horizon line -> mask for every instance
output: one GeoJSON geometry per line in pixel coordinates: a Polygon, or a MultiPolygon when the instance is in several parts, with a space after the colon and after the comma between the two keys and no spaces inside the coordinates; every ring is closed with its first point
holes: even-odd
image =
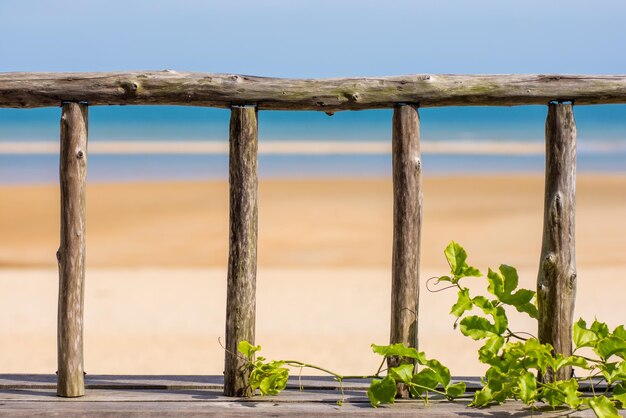
{"type": "MultiPolygon", "coordinates": [[[[125,155],[140,154],[156,155],[166,154],[227,155],[229,151],[228,141],[134,141],[94,141],[89,144],[89,154],[125,155]]],[[[268,141],[259,141],[258,148],[261,155],[288,155],[292,154],[311,155],[386,155],[391,154],[392,148],[391,140],[385,141],[268,141]]],[[[543,155],[545,151],[543,142],[501,141],[421,141],[421,152],[429,154],[445,154],[530,155],[543,155]]],[[[0,142],[0,154],[8,155],[27,154],[59,154],[59,143],[51,141],[38,141],[26,142],[8,141],[0,142]]]]}
{"type": "MultiPolygon", "coordinates": [[[[185,155],[189,154],[200,155],[226,155],[230,152],[228,140],[218,141],[213,140],[197,141],[176,141],[108,140],[106,141],[92,141],[89,145],[89,154],[104,155],[185,155]]],[[[392,151],[392,141],[352,141],[304,140],[300,141],[288,140],[261,140],[258,144],[259,155],[389,155],[392,151]]],[[[450,140],[438,141],[421,140],[420,148],[423,154],[472,155],[545,155],[545,146],[543,141],[450,140]]],[[[59,153],[59,141],[0,141],[0,155],[19,155],[38,154],[51,155],[59,153]]],[[[626,141],[605,141],[592,144],[586,143],[578,148],[584,151],[607,153],[617,151],[626,151],[626,141]]]]}

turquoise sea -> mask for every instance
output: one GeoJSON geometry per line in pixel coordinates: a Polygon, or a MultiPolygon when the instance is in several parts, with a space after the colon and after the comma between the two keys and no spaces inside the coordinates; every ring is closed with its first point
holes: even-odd
{"type": "MultiPolygon", "coordinates": [[[[156,141],[177,142],[209,141],[228,144],[229,110],[191,107],[151,106],[90,107],[89,134],[90,144],[120,141],[156,141]]],[[[524,106],[520,107],[460,107],[420,109],[422,140],[424,144],[443,142],[502,143],[543,144],[546,106],[524,106]]],[[[259,116],[259,141],[364,142],[390,143],[392,110],[371,111],[339,112],[332,116],[319,112],[260,111],[259,116]]],[[[39,109],[0,109],[0,184],[57,182],[59,157],[53,153],[27,153],[12,152],[2,148],[2,144],[49,143],[58,145],[60,108],[39,109]]],[[[174,154],[109,154],[101,152],[89,155],[88,178],[92,181],[182,180],[223,179],[228,177],[228,158],[225,153],[209,154],[178,153],[174,154]]],[[[578,135],[578,172],[626,172],[626,105],[575,106],[578,135]]],[[[260,155],[259,168],[261,177],[336,177],[391,176],[391,158],[388,152],[364,154],[358,152],[338,155],[303,153],[260,155]]],[[[545,163],[542,153],[515,154],[480,154],[423,152],[424,175],[455,173],[541,172],[545,163]]]]}

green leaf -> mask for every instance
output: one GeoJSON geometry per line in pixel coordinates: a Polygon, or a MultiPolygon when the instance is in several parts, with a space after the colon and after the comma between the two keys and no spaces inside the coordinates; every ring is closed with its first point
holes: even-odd
{"type": "Polygon", "coordinates": [[[626,384],[624,383],[620,383],[622,384],[616,385],[613,389],[613,398],[620,402],[622,407],[622,408],[626,407],[626,384]]]}
{"type": "Polygon", "coordinates": [[[520,312],[527,313],[530,317],[534,319],[538,319],[538,311],[536,303],[536,298],[533,302],[529,302],[525,304],[518,306],[516,306],[516,309],[520,312]]]}
{"type": "Polygon", "coordinates": [[[467,254],[463,247],[453,241],[445,248],[444,253],[449,264],[451,271],[454,276],[460,276],[467,265],[466,261],[467,257],[467,254]]]}
{"type": "Polygon", "coordinates": [[[601,357],[602,359],[607,360],[613,355],[616,355],[622,358],[626,358],[626,341],[616,337],[612,336],[610,337],[604,338],[599,341],[594,349],[597,355],[601,357]]]}
{"type": "Polygon", "coordinates": [[[469,296],[469,289],[463,287],[458,293],[458,299],[456,303],[452,307],[450,313],[456,317],[460,317],[464,312],[469,310],[472,308],[473,304],[472,300],[469,296]]]}
{"type": "Polygon", "coordinates": [[[373,407],[377,407],[381,404],[393,404],[396,396],[396,383],[392,377],[387,376],[383,379],[373,379],[367,393],[370,402],[373,407]]]}
{"type": "Polygon", "coordinates": [[[519,281],[517,271],[514,267],[503,264],[499,268],[500,272],[504,278],[504,294],[510,295],[517,288],[519,281]]]}
{"type": "Polygon", "coordinates": [[[505,385],[508,379],[508,376],[500,373],[493,368],[489,368],[486,373],[483,389],[475,393],[474,399],[470,405],[478,407],[486,406],[492,403],[501,403],[505,401],[507,397],[513,397],[511,391],[505,385]]]}
{"type": "Polygon", "coordinates": [[[504,344],[504,339],[502,336],[498,336],[494,335],[486,340],[485,344],[479,349],[479,360],[486,364],[494,365],[493,359],[499,360],[498,352],[504,344]]]}
{"type": "Polygon", "coordinates": [[[581,393],[577,391],[578,389],[578,382],[573,377],[572,379],[554,382],[557,387],[565,396],[564,402],[570,407],[574,409],[578,408],[581,405],[582,401],[580,397],[581,393]]]}
{"type": "Polygon", "coordinates": [[[518,308],[523,306],[531,301],[535,295],[535,292],[527,289],[520,289],[513,293],[509,294],[502,300],[507,304],[514,306],[518,308]]]}
{"type": "Polygon", "coordinates": [[[595,396],[589,400],[589,404],[598,418],[620,418],[618,411],[615,406],[607,397],[602,395],[603,396],[595,396]]]}
{"type": "Polygon", "coordinates": [[[538,394],[537,387],[537,383],[534,374],[530,372],[526,372],[520,377],[518,381],[519,393],[519,397],[524,403],[528,405],[532,404],[535,400],[538,394]]]}
{"type": "Polygon", "coordinates": [[[246,356],[249,361],[253,361],[252,360],[256,351],[260,351],[261,350],[261,346],[260,345],[256,346],[252,345],[247,341],[243,340],[239,342],[238,347],[238,352],[246,356]]]}
{"type": "Polygon", "coordinates": [[[504,344],[504,338],[501,336],[492,336],[491,338],[487,339],[485,343],[481,348],[480,350],[496,355],[500,349],[504,344]]]}
{"type": "Polygon", "coordinates": [[[508,324],[508,319],[505,311],[502,306],[498,306],[494,315],[493,314],[494,320],[494,325],[497,334],[501,335],[507,330],[508,324]]]}
{"type": "Polygon", "coordinates": [[[457,283],[460,278],[467,277],[476,277],[481,276],[480,271],[476,268],[468,265],[466,261],[467,257],[467,253],[463,247],[453,241],[445,248],[444,252],[452,273],[454,277],[450,278],[448,277],[452,283],[457,283]]]}
{"type": "Polygon", "coordinates": [[[454,280],[451,277],[447,276],[441,276],[437,279],[436,283],[443,282],[451,282],[454,280]]]}
{"type": "Polygon", "coordinates": [[[471,266],[468,266],[464,268],[463,272],[463,276],[470,277],[479,277],[483,274],[476,268],[471,266]]]}
{"type": "Polygon", "coordinates": [[[552,361],[554,361],[552,354],[553,352],[553,348],[550,344],[546,343],[540,343],[537,339],[533,338],[528,340],[524,343],[524,347],[526,356],[533,361],[533,367],[538,369],[544,374],[552,361]]]}
{"type": "Polygon", "coordinates": [[[573,336],[575,348],[586,347],[591,347],[595,346],[599,339],[597,333],[591,330],[587,329],[586,322],[581,318],[574,324],[573,331],[573,336]]]}
{"type": "Polygon", "coordinates": [[[270,385],[269,378],[267,377],[263,379],[262,379],[258,387],[259,387],[260,391],[262,396],[264,396],[268,393],[270,389],[270,385]]]}
{"type": "Polygon", "coordinates": [[[450,382],[450,378],[451,378],[449,369],[443,365],[436,359],[432,359],[427,361],[426,361],[425,365],[429,367],[432,371],[433,370],[439,382],[443,387],[447,387],[450,382]]]}
{"type": "Polygon", "coordinates": [[[281,368],[280,372],[276,373],[275,375],[271,377],[272,384],[274,392],[273,394],[277,394],[286,388],[289,376],[289,371],[285,368],[281,368]]]}
{"type": "Polygon", "coordinates": [[[492,332],[499,335],[505,332],[508,326],[508,320],[504,308],[500,306],[496,306],[498,301],[490,301],[482,296],[477,296],[472,299],[474,305],[482,309],[484,313],[489,315],[495,320],[491,327],[492,332]]]}
{"type": "Polygon", "coordinates": [[[487,290],[493,295],[499,297],[504,291],[504,276],[497,272],[490,269],[487,272],[487,280],[489,283],[487,290]]]}
{"type": "Polygon", "coordinates": [[[413,364],[403,364],[399,366],[394,367],[389,370],[389,375],[396,381],[400,381],[406,383],[410,382],[413,377],[414,368],[415,368],[413,364]]]}
{"type": "Polygon", "coordinates": [[[470,337],[475,340],[483,339],[484,338],[493,336],[498,334],[494,325],[490,323],[487,319],[481,317],[475,316],[469,316],[462,319],[460,323],[460,329],[462,334],[470,337]]]}
{"type": "Polygon", "coordinates": [[[542,387],[541,396],[545,402],[549,405],[553,407],[561,405],[565,402],[564,396],[560,391],[556,389],[551,387],[546,386],[542,387]]]}
{"type": "Polygon", "coordinates": [[[607,383],[612,384],[619,380],[624,380],[626,377],[626,361],[619,362],[621,363],[613,362],[604,362],[597,365],[604,377],[607,381],[607,383]]]}
{"type": "Polygon", "coordinates": [[[508,398],[514,397],[514,391],[515,385],[511,384],[511,373],[502,373],[494,367],[490,367],[485,374],[485,386],[489,388],[489,392],[491,397],[490,402],[502,403],[508,398]]]}
{"type": "Polygon", "coordinates": [[[288,370],[283,368],[283,369],[276,370],[276,372],[267,376],[260,382],[259,387],[260,392],[264,396],[268,395],[272,396],[277,395],[283,390],[285,389],[288,379],[288,370]]]}
{"type": "Polygon", "coordinates": [[[609,334],[609,330],[607,324],[594,320],[590,328],[593,331],[601,338],[606,338],[609,334]]]}
{"type": "Polygon", "coordinates": [[[574,366],[579,367],[585,369],[589,369],[590,367],[586,359],[577,355],[569,356],[564,356],[560,353],[553,356],[551,355],[546,358],[547,362],[547,366],[551,367],[556,373],[560,368],[568,366],[574,366]]]}
{"type": "Polygon", "coordinates": [[[502,264],[497,272],[490,269],[487,276],[489,284],[488,291],[497,297],[500,302],[515,307],[518,311],[528,313],[532,318],[537,318],[538,312],[533,300],[536,294],[535,292],[527,289],[520,289],[513,293],[513,291],[517,288],[519,281],[517,270],[513,267],[502,264]]]}
{"type": "Polygon", "coordinates": [[[492,390],[488,386],[484,386],[482,389],[476,392],[470,406],[477,407],[483,407],[489,405],[493,401],[492,390]]]}
{"type": "Polygon", "coordinates": [[[403,343],[395,343],[397,344],[384,345],[386,346],[372,344],[371,346],[374,353],[379,354],[385,357],[392,357],[394,356],[415,359],[420,364],[424,364],[426,360],[425,354],[423,352],[419,352],[414,348],[408,347],[403,343]]]}
{"type": "Polygon", "coordinates": [[[614,331],[613,332],[613,336],[623,340],[626,340],[626,330],[624,327],[624,325],[619,325],[621,326],[616,327],[614,331]]]}
{"type": "Polygon", "coordinates": [[[439,377],[431,368],[426,368],[421,370],[417,373],[413,375],[411,382],[414,385],[409,385],[409,390],[411,394],[414,398],[418,397],[427,390],[432,390],[436,388],[439,384],[439,377]]]}
{"type": "Polygon", "coordinates": [[[500,295],[504,292],[504,278],[500,273],[496,272],[490,268],[488,269],[487,278],[489,284],[488,291],[493,295],[498,297],[500,295]]]}
{"type": "Polygon", "coordinates": [[[495,313],[496,306],[495,308],[494,303],[498,301],[491,301],[486,298],[483,296],[477,296],[472,299],[473,303],[478,307],[482,309],[484,313],[491,315],[495,313]]]}
{"type": "Polygon", "coordinates": [[[464,394],[466,390],[466,386],[465,382],[457,382],[457,383],[449,385],[445,388],[446,394],[449,398],[456,398],[463,395],[464,394]]]}
{"type": "Polygon", "coordinates": [[[612,373],[610,382],[611,384],[617,381],[617,380],[621,380],[626,381],[626,360],[625,360],[618,363],[612,373]]]}
{"type": "Polygon", "coordinates": [[[259,389],[262,395],[276,395],[285,389],[288,380],[289,372],[288,368],[282,367],[285,361],[272,361],[268,363],[263,363],[258,359],[254,362],[254,367],[250,374],[249,381],[250,388],[253,390],[259,389]]]}

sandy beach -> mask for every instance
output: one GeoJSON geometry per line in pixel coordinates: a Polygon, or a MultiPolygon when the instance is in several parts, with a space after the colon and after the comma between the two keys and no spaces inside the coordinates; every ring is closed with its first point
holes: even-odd
{"type": "MultiPolygon", "coordinates": [[[[225,181],[203,182],[90,184],[88,188],[87,265],[85,312],[85,366],[87,373],[124,373],[221,374],[224,355],[218,341],[224,329],[228,232],[228,187],[225,181]]],[[[305,360],[348,374],[374,372],[379,362],[370,352],[370,343],[387,343],[389,319],[392,200],[391,179],[262,179],[259,194],[258,290],[257,340],[267,357],[305,360]]],[[[476,374],[482,370],[475,357],[475,344],[452,329],[452,317],[447,313],[456,296],[452,292],[427,293],[425,279],[448,271],[442,250],[451,239],[466,247],[472,263],[483,270],[504,263],[518,267],[523,287],[534,287],[541,240],[543,193],[542,175],[459,176],[425,177],[420,320],[420,349],[448,365],[454,375],[476,374]]],[[[0,371],[52,373],[56,370],[56,316],[57,276],[55,254],[58,244],[58,190],[56,185],[0,186],[0,342],[0,371]]],[[[626,175],[580,174],[578,179],[577,242],[578,290],[576,315],[603,320],[614,326],[626,320],[626,307],[623,303],[626,236],[626,175]]],[[[532,322],[516,321],[514,329],[535,332],[532,322]]]]}

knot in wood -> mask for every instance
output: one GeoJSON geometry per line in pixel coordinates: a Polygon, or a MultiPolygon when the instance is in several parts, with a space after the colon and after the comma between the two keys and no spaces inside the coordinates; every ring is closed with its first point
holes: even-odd
{"type": "Polygon", "coordinates": [[[356,101],[355,102],[359,100],[360,98],[360,94],[358,93],[354,93],[350,96],[350,100],[352,101],[356,101]]]}
{"type": "Polygon", "coordinates": [[[127,82],[123,82],[121,86],[125,93],[128,94],[134,94],[138,92],[139,88],[139,83],[136,81],[125,81],[127,82]]]}
{"type": "Polygon", "coordinates": [[[561,219],[562,205],[561,197],[560,193],[556,193],[553,198],[552,207],[552,215],[553,219],[555,222],[561,219]]]}
{"type": "Polygon", "coordinates": [[[84,156],[84,152],[82,150],[78,150],[76,154],[77,159],[82,159],[84,156]]]}
{"type": "Polygon", "coordinates": [[[577,274],[576,273],[572,273],[569,278],[567,285],[568,285],[569,289],[575,289],[576,285],[577,278],[577,274]]]}
{"type": "Polygon", "coordinates": [[[542,266],[543,271],[546,278],[550,278],[556,267],[556,256],[554,253],[550,253],[545,257],[543,261],[542,266]]]}

